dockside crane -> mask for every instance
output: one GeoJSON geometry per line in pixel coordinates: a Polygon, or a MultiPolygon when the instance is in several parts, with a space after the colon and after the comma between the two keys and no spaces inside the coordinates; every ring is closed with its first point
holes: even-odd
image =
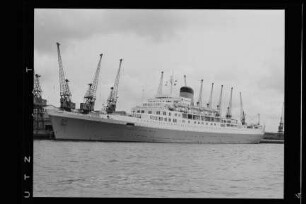
{"type": "Polygon", "coordinates": [[[207,107],[211,109],[212,107],[212,101],[213,89],[214,83],[212,83],[211,91],[209,101],[207,104],[207,107]]]}
{"type": "Polygon", "coordinates": [[[75,109],[75,103],[72,102],[71,97],[72,95],[70,91],[69,86],[68,84],[69,80],[65,78],[64,67],[63,69],[63,64],[60,51],[60,43],[56,42],[57,46],[58,59],[59,67],[59,74],[60,92],[60,108],[67,111],[71,111],[71,109],[75,109]]]}
{"type": "Polygon", "coordinates": [[[221,89],[218,103],[217,107],[217,111],[216,116],[219,117],[221,116],[222,112],[222,97],[223,85],[221,85],[221,89]]]}
{"type": "Polygon", "coordinates": [[[107,100],[106,110],[107,114],[109,114],[115,112],[116,108],[117,101],[118,97],[118,90],[120,75],[121,71],[121,67],[122,61],[124,59],[120,59],[118,71],[116,76],[114,86],[112,87],[111,88],[110,94],[107,100]]]}
{"type": "Polygon", "coordinates": [[[231,119],[232,117],[232,97],[233,87],[231,87],[230,99],[228,108],[227,109],[226,117],[227,119],[231,119]]]}
{"type": "Polygon", "coordinates": [[[93,82],[88,84],[89,86],[87,91],[85,94],[84,99],[84,103],[82,103],[80,104],[80,108],[81,112],[86,113],[91,112],[89,111],[94,111],[94,107],[96,98],[96,92],[99,80],[99,75],[101,67],[101,62],[103,54],[100,54],[100,56],[96,71],[94,75],[93,82]]]}
{"type": "Polygon", "coordinates": [[[246,120],[245,116],[246,116],[244,111],[243,106],[241,92],[240,93],[240,118],[242,125],[245,125],[246,123],[245,118],[246,120]]]}
{"type": "Polygon", "coordinates": [[[44,126],[44,105],[45,107],[47,102],[46,100],[42,98],[42,90],[41,88],[39,79],[41,76],[37,74],[35,74],[34,77],[34,85],[32,93],[33,93],[33,130],[34,132],[40,130],[38,129],[42,129],[44,126]]]}
{"type": "Polygon", "coordinates": [[[162,70],[161,75],[158,88],[157,92],[156,97],[161,97],[162,95],[163,81],[163,73],[164,73],[162,70]]]}
{"type": "Polygon", "coordinates": [[[41,96],[42,90],[40,84],[39,79],[41,76],[37,74],[35,74],[34,77],[34,84],[33,93],[32,91],[34,98],[33,96],[34,102],[33,100],[34,106],[36,105],[38,106],[42,104],[42,94],[41,96]]]}
{"type": "Polygon", "coordinates": [[[197,103],[197,105],[198,107],[202,107],[202,95],[203,83],[203,79],[201,79],[201,84],[200,88],[199,97],[197,103]]]}
{"type": "Polygon", "coordinates": [[[278,133],[283,133],[284,131],[284,102],[283,105],[282,112],[279,125],[278,129],[278,133]]]}

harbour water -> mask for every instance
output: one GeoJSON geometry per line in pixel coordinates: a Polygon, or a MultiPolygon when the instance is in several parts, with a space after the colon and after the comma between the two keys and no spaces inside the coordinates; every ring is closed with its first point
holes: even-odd
{"type": "Polygon", "coordinates": [[[180,144],[158,143],[131,143],[109,142],[85,142],[42,140],[34,140],[33,197],[131,197],[136,198],[140,197],[153,198],[283,198],[284,174],[284,144],[180,144]]]}

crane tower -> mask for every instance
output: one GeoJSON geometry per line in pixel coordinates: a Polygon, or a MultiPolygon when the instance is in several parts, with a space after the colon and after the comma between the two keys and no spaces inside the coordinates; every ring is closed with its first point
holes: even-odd
{"type": "Polygon", "coordinates": [[[116,108],[116,105],[118,97],[118,90],[120,75],[121,71],[121,67],[122,61],[124,59],[120,59],[118,71],[116,76],[114,86],[112,87],[111,88],[110,94],[107,100],[106,111],[109,114],[115,112],[116,108]]]}
{"type": "Polygon", "coordinates": [[[41,75],[35,74],[34,77],[35,77],[34,80],[34,84],[33,93],[32,91],[34,98],[33,97],[34,101],[33,99],[34,108],[46,106],[47,101],[46,100],[42,98],[42,90],[40,84],[39,77],[40,79],[41,75]]]}
{"type": "Polygon", "coordinates": [[[44,123],[44,105],[45,107],[47,102],[46,100],[42,98],[42,90],[41,88],[39,79],[41,76],[35,73],[34,78],[35,76],[34,81],[33,96],[33,130],[36,135],[39,129],[43,129],[45,124],[44,123]]]}
{"type": "Polygon", "coordinates": [[[278,129],[278,133],[283,133],[284,131],[284,102],[283,105],[282,112],[279,125],[278,129]]]}
{"type": "Polygon", "coordinates": [[[93,80],[93,82],[88,84],[89,86],[87,91],[85,94],[84,99],[84,103],[81,103],[80,105],[80,109],[83,113],[87,113],[94,110],[94,108],[96,97],[96,92],[98,84],[99,79],[99,75],[101,66],[101,62],[103,54],[100,54],[100,56],[96,71],[93,80]]]}
{"type": "Polygon", "coordinates": [[[60,43],[56,42],[57,46],[58,59],[59,67],[59,74],[60,92],[60,108],[67,111],[71,111],[71,109],[75,109],[75,103],[72,102],[71,97],[72,95],[70,91],[69,86],[68,84],[69,80],[65,78],[65,75],[62,60],[60,50],[60,43]]]}
{"type": "Polygon", "coordinates": [[[39,79],[41,76],[37,74],[33,75],[35,76],[34,81],[33,95],[34,97],[34,105],[41,105],[42,101],[42,94],[41,96],[42,90],[40,84],[39,79]]]}

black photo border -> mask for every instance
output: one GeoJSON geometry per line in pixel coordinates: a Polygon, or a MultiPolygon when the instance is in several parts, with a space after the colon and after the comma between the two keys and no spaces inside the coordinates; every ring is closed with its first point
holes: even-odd
{"type": "Polygon", "coordinates": [[[20,6],[18,30],[20,47],[20,58],[17,77],[18,83],[18,88],[17,93],[20,98],[18,106],[18,113],[21,113],[18,122],[18,172],[17,199],[23,203],[50,203],[62,201],[72,203],[76,202],[97,203],[113,201],[114,202],[130,202],[163,201],[168,202],[177,201],[215,203],[226,203],[229,201],[235,203],[287,203],[294,204],[301,203],[300,194],[302,190],[301,179],[302,172],[301,169],[306,164],[302,159],[302,145],[306,143],[302,138],[302,76],[302,25],[303,5],[301,0],[276,0],[256,1],[252,0],[248,1],[228,1],[224,0],[214,1],[184,1],[180,0],[171,2],[161,1],[131,1],[73,0],[22,0],[20,6]],[[33,109],[33,98],[32,94],[33,86],[34,56],[34,9],[47,8],[53,9],[64,8],[84,8],[91,9],[104,8],[159,9],[259,9],[268,10],[272,9],[285,10],[285,122],[285,131],[284,152],[285,156],[284,167],[284,199],[214,199],[205,198],[201,199],[177,199],[115,198],[43,198],[33,197],[33,121],[32,115],[33,109]]]}

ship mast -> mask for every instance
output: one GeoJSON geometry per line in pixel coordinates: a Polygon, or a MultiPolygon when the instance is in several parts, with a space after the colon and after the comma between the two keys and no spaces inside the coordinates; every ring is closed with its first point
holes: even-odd
{"type": "Polygon", "coordinates": [[[172,97],[173,90],[173,86],[176,86],[177,80],[174,80],[173,70],[172,73],[170,77],[169,84],[170,82],[170,97],[172,97]]]}
{"type": "Polygon", "coordinates": [[[230,99],[228,108],[227,109],[226,118],[230,119],[232,116],[232,112],[231,114],[232,110],[232,97],[233,87],[231,87],[230,99]]]}
{"type": "Polygon", "coordinates": [[[207,107],[211,109],[212,107],[212,101],[213,89],[214,83],[212,83],[211,91],[209,101],[207,104],[207,107]]]}
{"type": "Polygon", "coordinates": [[[284,102],[283,105],[282,112],[279,125],[278,129],[278,133],[283,133],[284,129],[283,131],[284,123],[284,118],[283,120],[284,116],[284,102]]]}
{"type": "Polygon", "coordinates": [[[202,95],[203,83],[203,79],[201,79],[201,84],[200,89],[199,96],[197,104],[198,107],[202,107],[202,95]]]}
{"type": "Polygon", "coordinates": [[[184,75],[184,86],[187,86],[186,79],[186,75],[184,75]]]}
{"type": "Polygon", "coordinates": [[[170,97],[172,97],[173,87],[173,82],[174,84],[173,77],[173,72],[172,70],[172,74],[170,78],[170,97]]]}
{"type": "Polygon", "coordinates": [[[144,95],[145,97],[145,91],[143,87],[142,90],[141,101],[144,102],[144,97],[145,99],[144,95]]]}
{"type": "Polygon", "coordinates": [[[223,85],[221,85],[221,89],[220,93],[219,100],[217,107],[217,111],[216,115],[220,117],[222,113],[222,109],[221,111],[222,105],[222,95],[223,85]]]}
{"type": "Polygon", "coordinates": [[[258,125],[260,125],[260,114],[258,112],[258,125]]]}
{"type": "Polygon", "coordinates": [[[243,106],[241,93],[240,91],[240,118],[242,125],[245,125],[245,113],[243,109],[243,106]]]}
{"type": "Polygon", "coordinates": [[[163,80],[163,73],[164,73],[162,70],[160,80],[157,92],[156,97],[161,97],[162,95],[163,80]]]}

